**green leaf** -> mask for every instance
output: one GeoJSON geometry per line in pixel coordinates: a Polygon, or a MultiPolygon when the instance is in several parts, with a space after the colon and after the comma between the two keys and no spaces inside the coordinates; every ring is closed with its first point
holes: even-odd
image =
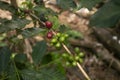
{"type": "Polygon", "coordinates": [[[32,9],[34,5],[33,4],[31,1],[32,0],[29,0],[27,5],[29,9],[32,9]]]}
{"type": "Polygon", "coordinates": [[[41,75],[36,71],[34,70],[30,70],[26,69],[21,71],[21,76],[23,80],[39,80],[39,77],[37,77],[41,75]]]}
{"type": "Polygon", "coordinates": [[[3,47],[8,45],[4,42],[0,42],[0,47],[3,47]]]}
{"type": "Polygon", "coordinates": [[[35,64],[38,65],[41,61],[45,54],[47,50],[47,45],[45,41],[40,41],[42,42],[37,42],[35,46],[33,48],[32,57],[35,64]]]}
{"type": "Polygon", "coordinates": [[[17,62],[24,63],[27,61],[27,57],[26,54],[20,53],[16,55],[14,59],[16,63],[17,62]]]}
{"type": "Polygon", "coordinates": [[[111,1],[107,3],[101,8],[91,17],[90,22],[90,26],[101,27],[111,27],[117,24],[120,19],[120,5],[117,5],[113,2],[111,1]]]}
{"type": "Polygon", "coordinates": [[[58,69],[58,67],[54,67],[50,68],[46,67],[45,68],[41,68],[41,70],[39,72],[41,73],[40,80],[66,80],[65,75],[61,73],[58,69]]]}
{"type": "Polygon", "coordinates": [[[0,18],[0,23],[4,23],[4,22],[8,21],[8,19],[4,19],[0,18]]]}
{"type": "Polygon", "coordinates": [[[87,9],[92,9],[96,4],[102,1],[103,0],[79,0],[80,2],[79,6],[89,8],[87,9]]]}
{"type": "Polygon", "coordinates": [[[75,2],[73,1],[75,0],[55,0],[57,1],[57,5],[61,7],[63,9],[68,9],[77,7],[75,2]]]}
{"type": "Polygon", "coordinates": [[[35,6],[33,9],[35,13],[39,18],[41,14],[42,16],[44,13],[45,17],[47,15],[56,15],[56,13],[51,10],[52,9],[46,8],[43,6],[35,6]]]}
{"type": "Polygon", "coordinates": [[[48,64],[50,64],[48,63],[52,61],[52,58],[51,54],[48,54],[44,56],[41,62],[41,65],[48,64]]]}
{"type": "Polygon", "coordinates": [[[3,73],[7,72],[9,65],[9,64],[11,53],[8,47],[2,47],[4,48],[0,48],[0,74],[3,73]]]}
{"type": "Polygon", "coordinates": [[[51,28],[55,29],[58,29],[60,25],[58,18],[59,17],[54,16],[50,16],[52,17],[49,17],[49,20],[53,23],[53,27],[51,28]]]}
{"type": "Polygon", "coordinates": [[[83,37],[82,33],[79,32],[75,30],[69,30],[65,32],[70,36],[74,38],[83,38],[83,37]]]}
{"type": "Polygon", "coordinates": [[[8,75],[9,73],[9,80],[17,80],[18,79],[17,76],[15,69],[13,64],[11,64],[9,70],[8,75]]]}
{"type": "Polygon", "coordinates": [[[0,1],[0,9],[7,10],[13,13],[15,13],[17,11],[14,7],[7,3],[6,2],[0,1]]]}
{"type": "Polygon", "coordinates": [[[118,5],[120,5],[120,0],[110,0],[113,2],[118,5]]]}
{"type": "Polygon", "coordinates": [[[34,28],[28,28],[22,31],[22,33],[20,34],[24,35],[22,36],[26,38],[34,36],[40,33],[45,32],[45,29],[38,28],[32,27],[34,28]]]}
{"type": "Polygon", "coordinates": [[[0,25],[0,33],[4,32],[8,32],[8,31],[16,29],[20,29],[24,27],[26,27],[24,26],[30,22],[30,21],[25,19],[21,19],[17,18],[17,19],[10,20],[6,20],[2,23],[0,25]]]}
{"type": "Polygon", "coordinates": [[[44,67],[46,68],[42,68],[38,71],[32,70],[25,69],[27,70],[22,70],[21,73],[23,80],[66,80],[64,75],[62,73],[61,74],[59,70],[53,67],[54,68],[50,68],[44,67]]]}
{"type": "Polygon", "coordinates": [[[69,27],[64,25],[60,25],[59,29],[61,33],[62,32],[65,32],[71,29],[69,27]]]}

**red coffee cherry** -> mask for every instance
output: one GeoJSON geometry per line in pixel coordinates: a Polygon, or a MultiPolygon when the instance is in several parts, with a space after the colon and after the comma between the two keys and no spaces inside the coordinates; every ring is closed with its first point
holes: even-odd
{"type": "Polygon", "coordinates": [[[51,29],[53,25],[52,22],[48,21],[47,22],[46,20],[45,25],[48,29],[51,29]]]}
{"type": "Polygon", "coordinates": [[[53,35],[53,32],[51,31],[47,33],[47,37],[48,39],[52,39],[53,35]]]}

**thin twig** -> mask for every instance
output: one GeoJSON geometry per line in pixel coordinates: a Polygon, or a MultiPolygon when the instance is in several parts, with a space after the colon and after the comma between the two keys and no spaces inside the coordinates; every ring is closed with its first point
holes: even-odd
{"type": "Polygon", "coordinates": [[[80,64],[80,63],[77,62],[77,65],[80,70],[86,78],[88,80],[92,80],[90,78],[85,71],[80,64]]]}
{"type": "Polygon", "coordinates": [[[16,74],[18,78],[18,80],[20,80],[20,76],[15,63],[13,58],[12,62],[13,60],[14,69],[15,67],[16,74]]]}
{"type": "Polygon", "coordinates": [[[62,43],[62,45],[66,51],[70,54],[72,54],[70,50],[68,49],[66,45],[62,43]]]}
{"type": "Polygon", "coordinates": [[[34,18],[40,22],[40,24],[44,25],[46,24],[42,21],[35,15],[31,13],[30,12],[30,16],[34,17],[34,18]]]}

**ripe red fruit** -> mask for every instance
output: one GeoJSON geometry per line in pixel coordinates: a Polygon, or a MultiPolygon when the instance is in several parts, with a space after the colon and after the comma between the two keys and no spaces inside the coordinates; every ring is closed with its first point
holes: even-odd
{"type": "Polygon", "coordinates": [[[45,25],[48,29],[52,28],[52,24],[53,26],[52,22],[48,21],[47,22],[46,20],[45,25]]]}
{"type": "Polygon", "coordinates": [[[51,31],[47,33],[47,37],[48,39],[52,39],[53,35],[52,31],[51,31]]]}

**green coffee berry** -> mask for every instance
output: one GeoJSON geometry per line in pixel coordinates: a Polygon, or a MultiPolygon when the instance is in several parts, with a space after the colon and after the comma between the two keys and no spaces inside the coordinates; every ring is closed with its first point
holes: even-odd
{"type": "Polygon", "coordinates": [[[74,60],[72,63],[73,66],[76,66],[77,64],[76,60],[75,62],[74,60]]]}
{"type": "Polygon", "coordinates": [[[71,61],[74,61],[74,57],[70,55],[68,59],[71,61]]]}
{"type": "Polygon", "coordinates": [[[51,43],[56,43],[57,41],[56,37],[55,39],[54,37],[51,41],[51,43]]]}
{"type": "Polygon", "coordinates": [[[66,66],[70,66],[70,62],[67,61],[65,64],[66,66]]]}
{"type": "Polygon", "coordinates": [[[79,56],[75,56],[75,60],[78,61],[79,60],[79,56]]]}
{"type": "Polygon", "coordinates": [[[66,58],[69,56],[67,53],[63,53],[62,55],[65,59],[66,58]]]}
{"type": "Polygon", "coordinates": [[[59,39],[60,42],[64,42],[65,41],[65,37],[61,36],[59,39]]]}
{"type": "Polygon", "coordinates": [[[81,52],[77,55],[80,57],[84,57],[86,55],[82,52],[81,52]]]}
{"type": "Polygon", "coordinates": [[[80,51],[79,47],[75,47],[74,49],[76,53],[79,53],[80,51]]]}
{"type": "Polygon", "coordinates": [[[60,48],[61,47],[61,43],[59,42],[58,41],[55,45],[56,48],[60,48]]]}
{"type": "Polygon", "coordinates": [[[69,35],[67,34],[63,34],[63,35],[66,39],[69,35]]]}
{"type": "Polygon", "coordinates": [[[59,37],[61,36],[61,33],[57,33],[56,36],[59,37]]]}
{"type": "Polygon", "coordinates": [[[81,57],[79,60],[80,63],[83,63],[83,59],[81,57]]]}

